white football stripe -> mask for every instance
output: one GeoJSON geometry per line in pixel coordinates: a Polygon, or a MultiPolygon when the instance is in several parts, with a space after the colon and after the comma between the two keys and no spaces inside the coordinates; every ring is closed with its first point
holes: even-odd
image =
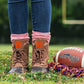
{"type": "Polygon", "coordinates": [[[83,49],[76,47],[66,47],[68,48],[64,48],[63,50],[70,49],[71,50],[75,50],[80,52],[84,52],[84,49],[83,49]]]}
{"type": "Polygon", "coordinates": [[[56,63],[58,63],[58,58],[59,54],[61,51],[61,50],[57,52],[56,57],[56,63]]]}
{"type": "Polygon", "coordinates": [[[84,54],[83,56],[81,66],[82,67],[84,67],[84,54]]]}

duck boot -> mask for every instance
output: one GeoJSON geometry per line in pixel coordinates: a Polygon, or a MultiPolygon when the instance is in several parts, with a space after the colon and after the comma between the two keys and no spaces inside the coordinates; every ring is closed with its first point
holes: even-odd
{"type": "Polygon", "coordinates": [[[12,61],[11,65],[12,64],[10,71],[7,73],[23,73],[27,71],[28,71],[28,60],[29,56],[28,58],[29,50],[29,41],[24,39],[19,39],[21,40],[13,40],[12,43],[13,52],[11,61],[12,61]]]}
{"type": "Polygon", "coordinates": [[[47,71],[48,66],[47,62],[49,57],[48,53],[49,49],[48,50],[49,44],[47,40],[40,39],[36,39],[38,40],[34,40],[32,43],[33,50],[32,55],[32,67],[31,72],[39,72],[46,73],[47,71]]]}

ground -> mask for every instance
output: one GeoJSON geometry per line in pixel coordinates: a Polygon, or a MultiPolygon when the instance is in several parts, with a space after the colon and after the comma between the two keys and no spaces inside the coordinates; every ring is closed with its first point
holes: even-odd
{"type": "MultiPolygon", "coordinates": [[[[29,73],[19,74],[7,74],[7,72],[8,72],[10,68],[10,64],[11,60],[9,59],[11,59],[12,51],[11,44],[0,44],[0,84],[84,84],[84,79],[82,78],[79,79],[75,78],[72,79],[66,76],[60,74],[62,73],[58,72],[52,71],[51,70],[47,73],[46,74],[40,73],[32,73],[30,72],[31,70],[31,63],[32,51],[32,47],[30,44],[29,49],[30,49],[29,52],[29,60],[30,58],[29,62],[29,73]]],[[[52,62],[53,61],[53,57],[56,53],[58,51],[66,47],[76,46],[77,47],[84,48],[84,45],[50,45],[49,50],[49,58],[48,63],[52,62]]]]}

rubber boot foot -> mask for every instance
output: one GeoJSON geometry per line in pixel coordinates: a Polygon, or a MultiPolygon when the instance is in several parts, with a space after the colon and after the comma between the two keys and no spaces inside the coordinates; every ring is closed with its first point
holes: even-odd
{"type": "Polygon", "coordinates": [[[11,69],[8,73],[8,74],[13,73],[23,73],[28,71],[28,68],[19,67],[15,67],[11,69]]]}
{"type": "Polygon", "coordinates": [[[47,68],[41,67],[32,67],[31,72],[33,73],[38,72],[47,73],[48,72],[47,68]]]}

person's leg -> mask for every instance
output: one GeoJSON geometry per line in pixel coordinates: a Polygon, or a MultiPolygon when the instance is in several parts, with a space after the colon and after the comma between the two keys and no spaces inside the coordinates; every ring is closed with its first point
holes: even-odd
{"type": "Polygon", "coordinates": [[[15,73],[13,72],[21,73],[24,71],[21,69],[25,68],[24,69],[28,67],[28,52],[29,48],[28,50],[29,44],[28,29],[28,7],[27,0],[8,0],[8,9],[9,21],[11,33],[11,39],[13,51],[12,60],[12,69],[8,72],[11,73],[15,73]]]}
{"type": "Polygon", "coordinates": [[[47,67],[48,67],[47,63],[48,57],[48,48],[49,44],[51,35],[50,37],[50,31],[51,17],[51,0],[31,0],[32,12],[32,20],[33,24],[32,39],[33,50],[32,59],[32,72],[36,72],[40,71],[43,72],[47,72],[47,67]]]}
{"type": "Polygon", "coordinates": [[[33,31],[45,33],[50,32],[51,16],[51,0],[31,0],[32,12],[32,17],[33,27],[33,31]]]}
{"type": "Polygon", "coordinates": [[[12,0],[8,0],[8,8],[9,22],[10,26],[11,34],[23,34],[28,32],[28,7],[27,0],[14,0],[16,1],[12,0]]]}

